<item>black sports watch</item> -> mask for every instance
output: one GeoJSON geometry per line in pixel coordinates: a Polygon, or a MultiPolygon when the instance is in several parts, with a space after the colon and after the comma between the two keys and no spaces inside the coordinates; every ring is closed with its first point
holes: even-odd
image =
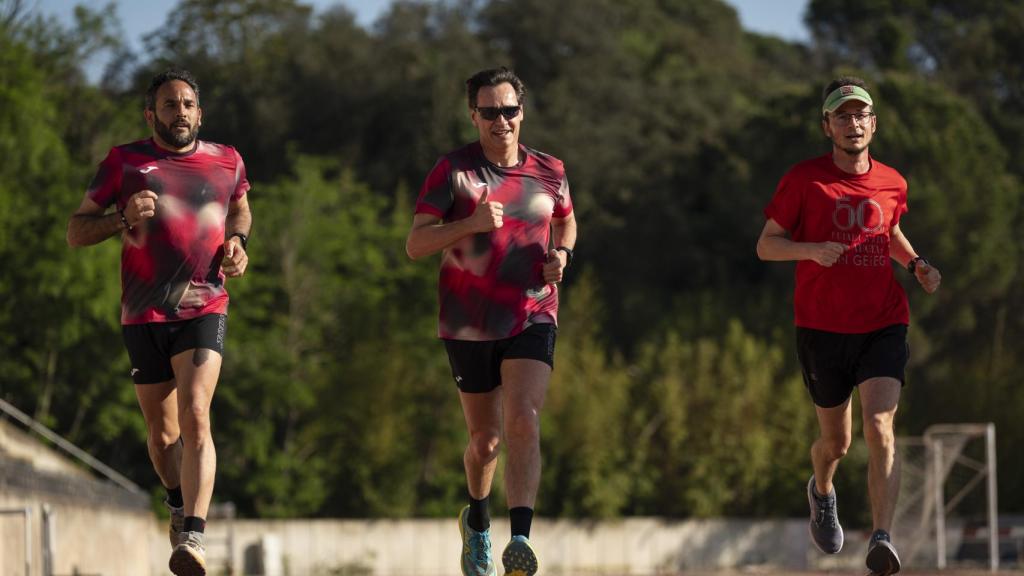
{"type": "Polygon", "coordinates": [[[554,249],[557,251],[561,251],[565,252],[567,256],[566,267],[571,266],[573,259],[574,255],[574,251],[566,246],[561,246],[554,249]]]}
{"type": "Polygon", "coordinates": [[[247,235],[240,232],[234,232],[229,236],[229,240],[234,237],[238,237],[244,250],[247,250],[247,245],[248,239],[247,235]]]}
{"type": "Polygon", "coordinates": [[[913,258],[908,262],[907,266],[907,270],[912,274],[916,274],[916,268],[919,263],[930,264],[926,258],[919,256],[913,258]]]}

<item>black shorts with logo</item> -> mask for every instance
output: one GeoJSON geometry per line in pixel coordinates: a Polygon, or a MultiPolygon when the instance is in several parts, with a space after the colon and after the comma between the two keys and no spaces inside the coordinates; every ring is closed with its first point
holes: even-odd
{"type": "Polygon", "coordinates": [[[444,340],[453,376],[459,389],[467,393],[482,393],[489,392],[501,385],[501,364],[504,359],[534,359],[545,363],[553,368],[555,343],[557,334],[557,326],[549,323],[533,324],[514,337],[490,341],[444,340]]]}
{"type": "Polygon", "coordinates": [[[131,373],[135,384],[153,384],[165,382],[173,379],[174,375],[170,361],[173,356],[191,349],[209,349],[223,356],[227,320],[225,314],[208,314],[190,320],[169,322],[128,325],[122,326],[123,339],[132,365],[131,373]]]}
{"type": "Polygon", "coordinates": [[[829,408],[841,405],[851,396],[854,388],[867,379],[878,377],[891,377],[905,384],[905,369],[909,356],[909,346],[907,342],[907,325],[896,324],[869,333],[861,334],[844,334],[799,327],[796,328],[797,350],[805,384],[815,404],[820,407],[829,408]]]}

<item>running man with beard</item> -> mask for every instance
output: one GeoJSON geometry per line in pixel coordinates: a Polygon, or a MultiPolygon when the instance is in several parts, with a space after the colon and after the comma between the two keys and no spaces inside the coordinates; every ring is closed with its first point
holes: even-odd
{"type": "Polygon", "coordinates": [[[869,451],[868,483],[874,528],[865,562],[874,575],[890,575],[900,571],[900,561],[889,536],[901,478],[893,427],[909,352],[906,335],[910,316],[906,294],[895,278],[890,259],[910,271],[928,294],[936,291],[942,278],[938,270],[917,254],[900,228],[901,217],[907,210],[907,182],[898,172],[873,158],[867,150],[877,127],[872,98],[861,78],[845,77],[833,81],[824,90],[821,127],[832,143],[832,153],[797,164],[783,177],[765,212],[767,220],[757,244],[757,256],[766,261],[797,261],[794,303],[798,354],[806,386],[815,405],[821,435],[810,449],[814,473],[805,487],[811,511],[810,532],[815,545],[824,553],[837,554],[845,541],[838,517],[833,477],[852,440],[851,396],[855,387],[860,391],[864,435],[869,451]]]}
{"type": "Polygon", "coordinates": [[[252,221],[247,199],[249,185],[242,159],[234,148],[196,139],[202,120],[197,81],[185,70],[169,70],[154,77],[146,93],[144,115],[153,135],[149,138],[113,148],[103,160],[81,204],[68,223],[67,240],[72,247],[93,245],[118,234],[123,242],[121,269],[122,288],[121,321],[137,397],[148,429],[148,451],[155,470],[167,492],[167,505],[171,511],[171,571],[178,576],[205,576],[204,530],[215,478],[216,456],[208,415],[222,364],[228,303],[225,277],[241,277],[247,266],[246,244],[252,221]]]}
{"type": "Polygon", "coordinates": [[[491,556],[488,502],[500,441],[507,443],[505,478],[512,537],[501,557],[507,576],[532,576],[539,568],[529,537],[541,467],[539,435],[541,411],[553,366],[558,302],[557,284],[572,259],[576,236],[576,223],[563,164],[556,158],[519,144],[525,89],[519,78],[506,68],[481,71],[466,81],[470,117],[479,134],[479,140],[441,157],[422,185],[407,243],[407,253],[414,259],[441,252],[439,337],[444,340],[470,437],[464,456],[470,503],[458,515],[463,544],[460,563],[464,576],[489,576],[497,574],[491,556]]]}

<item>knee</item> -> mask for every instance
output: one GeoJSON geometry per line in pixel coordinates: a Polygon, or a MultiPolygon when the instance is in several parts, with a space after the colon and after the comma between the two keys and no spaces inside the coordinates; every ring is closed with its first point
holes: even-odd
{"type": "Polygon", "coordinates": [[[537,411],[533,409],[523,409],[525,410],[516,411],[509,415],[505,422],[505,434],[506,440],[510,442],[519,441],[534,441],[539,439],[540,424],[539,415],[537,411]]]}
{"type": "Polygon", "coordinates": [[[829,460],[838,460],[842,458],[847,454],[853,440],[850,435],[843,434],[838,436],[829,437],[821,439],[821,445],[824,453],[829,460]]]}
{"type": "Polygon", "coordinates": [[[161,452],[166,451],[174,447],[179,441],[181,435],[178,429],[171,430],[163,427],[158,428],[149,427],[148,441],[151,447],[161,452]]]}
{"type": "Polygon", "coordinates": [[[887,415],[880,414],[878,415],[865,416],[864,421],[864,432],[865,440],[870,446],[888,449],[893,449],[895,445],[895,436],[892,422],[892,418],[887,415]]]}
{"type": "Polygon", "coordinates": [[[489,463],[497,457],[500,441],[500,437],[497,431],[488,430],[486,431],[476,432],[472,433],[467,451],[468,456],[474,461],[481,464],[489,463]]]}
{"type": "Polygon", "coordinates": [[[209,407],[200,402],[192,402],[182,410],[180,418],[181,432],[182,437],[188,442],[201,442],[209,436],[210,432],[210,426],[209,407]]]}

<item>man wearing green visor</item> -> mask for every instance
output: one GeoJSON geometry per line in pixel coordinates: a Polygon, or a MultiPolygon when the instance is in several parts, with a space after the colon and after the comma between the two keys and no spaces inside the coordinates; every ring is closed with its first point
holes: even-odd
{"type": "Polygon", "coordinates": [[[909,352],[906,336],[910,317],[907,296],[895,277],[891,259],[914,275],[925,291],[933,294],[942,279],[937,269],[916,253],[900,228],[900,219],[907,210],[907,182],[896,170],[874,159],[867,150],[877,127],[873,100],[863,80],[849,76],[832,81],[824,90],[821,127],[833,146],[828,154],[796,164],[783,177],[764,212],[767,220],[757,244],[758,257],[767,261],[797,261],[794,301],[797,350],[806,386],[815,405],[821,434],[810,449],[814,472],[806,488],[811,515],[809,531],[816,546],[825,553],[836,554],[844,542],[832,479],[852,440],[852,392],[859,389],[864,435],[869,451],[868,482],[874,531],[869,542],[866,564],[874,575],[893,575],[900,570],[899,557],[889,535],[898,493],[900,472],[893,427],[909,352]]]}

